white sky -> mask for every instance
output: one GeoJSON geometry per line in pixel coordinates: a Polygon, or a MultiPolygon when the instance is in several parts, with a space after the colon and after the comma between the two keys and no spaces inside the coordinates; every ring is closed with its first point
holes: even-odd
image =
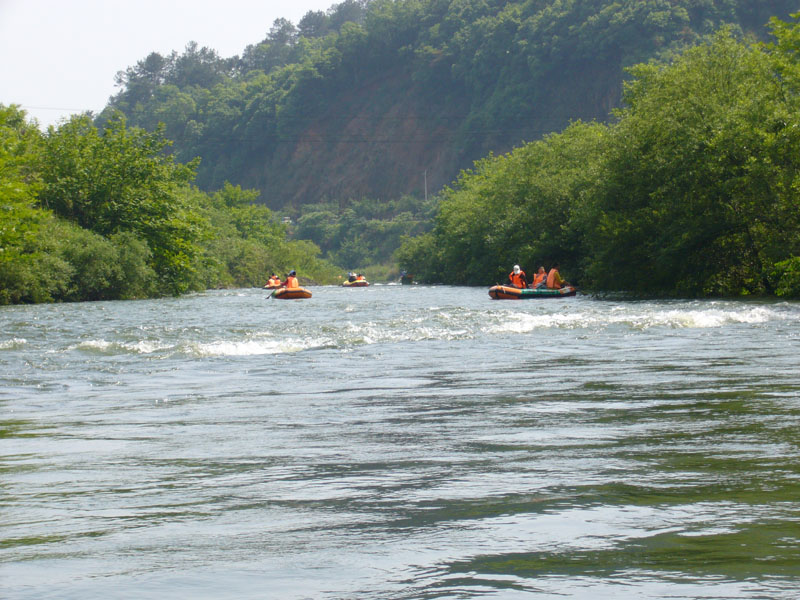
{"type": "Polygon", "coordinates": [[[0,105],[18,104],[44,127],[70,115],[88,110],[99,112],[118,90],[114,84],[115,73],[132,66],[153,51],[166,55],[175,49],[180,55],[190,41],[212,48],[223,58],[241,54],[246,46],[263,41],[276,18],[285,18],[295,24],[310,10],[326,10],[342,0],[0,0],[0,105]]]}

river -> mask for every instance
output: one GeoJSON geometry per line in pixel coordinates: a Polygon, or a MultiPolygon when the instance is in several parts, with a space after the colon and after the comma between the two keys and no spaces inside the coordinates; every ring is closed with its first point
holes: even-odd
{"type": "Polygon", "coordinates": [[[9,599],[195,598],[366,600],[466,599],[796,599],[800,585],[800,303],[769,301],[625,301],[584,297],[494,302],[483,288],[376,285],[366,288],[314,287],[311,300],[270,300],[263,289],[213,291],[174,299],[1,307],[0,324],[0,598],[9,599]]]}

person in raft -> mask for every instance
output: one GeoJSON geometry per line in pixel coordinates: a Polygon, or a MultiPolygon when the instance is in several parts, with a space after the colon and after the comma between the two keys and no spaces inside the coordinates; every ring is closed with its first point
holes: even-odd
{"type": "Polygon", "coordinates": [[[296,270],[291,270],[288,274],[283,284],[283,287],[290,288],[298,288],[299,286],[298,280],[296,276],[296,270]]]}
{"type": "Polygon", "coordinates": [[[555,263],[549,272],[547,276],[547,280],[546,282],[547,288],[555,289],[559,289],[569,284],[561,278],[559,271],[559,264],[555,263]]]}
{"type": "Polygon", "coordinates": [[[268,281],[268,286],[275,287],[275,286],[279,286],[281,283],[280,278],[273,273],[270,277],[268,281]]]}
{"type": "Polygon", "coordinates": [[[537,289],[546,285],[547,276],[547,272],[543,266],[540,266],[536,275],[535,275],[530,287],[533,289],[537,289]]]}
{"type": "Polygon", "coordinates": [[[509,275],[509,279],[513,287],[524,289],[528,287],[527,281],[526,277],[525,272],[520,269],[519,265],[514,265],[512,272],[509,275]]]}

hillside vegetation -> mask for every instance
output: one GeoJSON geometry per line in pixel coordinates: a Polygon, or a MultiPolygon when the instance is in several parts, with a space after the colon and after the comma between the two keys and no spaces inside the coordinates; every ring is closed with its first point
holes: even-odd
{"type": "Polygon", "coordinates": [[[180,162],[201,158],[195,183],[202,189],[215,190],[228,182],[261,192],[260,202],[297,218],[302,205],[334,202],[343,208],[355,199],[395,200],[405,196],[424,197],[426,184],[431,193],[452,182],[460,171],[491,152],[501,153],[565,128],[572,120],[605,121],[620,102],[624,68],[654,58],[665,59],[729,23],[736,32],[763,38],[769,16],[787,17],[797,3],[786,0],[346,0],[323,12],[308,12],[296,25],[282,18],[273,23],[264,39],[247,46],[241,56],[219,57],[214,50],[191,44],[182,52],[164,56],[154,52],[118,75],[120,90],[98,121],[102,123],[119,109],[132,125],[153,131],[161,122],[180,162]]]}

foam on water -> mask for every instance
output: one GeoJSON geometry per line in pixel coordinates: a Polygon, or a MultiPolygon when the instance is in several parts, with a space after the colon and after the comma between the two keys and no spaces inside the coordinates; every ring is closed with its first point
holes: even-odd
{"type": "Polygon", "coordinates": [[[607,311],[580,308],[566,312],[550,313],[515,311],[509,311],[503,321],[492,323],[486,327],[486,333],[526,333],[544,329],[567,329],[592,328],[601,329],[612,326],[620,326],[640,331],[655,328],[682,328],[691,329],[716,328],[739,324],[757,324],[788,318],[781,313],[767,307],[737,307],[729,309],[714,308],[702,309],[670,309],[666,310],[649,306],[641,308],[633,307],[614,307],[607,311]]]}
{"type": "Polygon", "coordinates": [[[331,343],[325,338],[309,339],[289,338],[288,339],[254,340],[242,340],[216,341],[209,343],[192,343],[182,346],[185,354],[201,357],[236,356],[249,356],[300,352],[308,349],[325,347],[331,343]]]}
{"type": "Polygon", "coordinates": [[[23,347],[27,343],[27,339],[15,338],[5,340],[0,340],[0,350],[4,350],[19,349],[23,347]]]}
{"type": "Polygon", "coordinates": [[[76,350],[90,353],[110,355],[123,354],[135,354],[146,355],[168,350],[172,345],[163,342],[151,340],[127,341],[108,341],[104,339],[89,340],[67,346],[68,351],[76,350]]]}
{"type": "MultiPolygon", "coordinates": [[[[757,325],[790,318],[792,312],[775,305],[767,306],[738,303],[686,303],[682,305],[655,303],[582,303],[569,299],[548,301],[492,302],[489,309],[446,306],[433,306],[402,313],[377,311],[376,316],[363,314],[363,308],[351,303],[343,304],[342,311],[348,318],[321,323],[300,321],[292,327],[266,330],[254,323],[257,327],[219,327],[216,333],[199,326],[140,328],[130,330],[118,339],[96,338],[69,344],[65,347],[51,346],[49,352],[74,351],[107,356],[122,355],[141,355],[159,358],[181,355],[202,358],[289,354],[318,349],[337,349],[347,352],[362,346],[430,341],[453,341],[544,332],[550,330],[585,330],[596,332],[611,328],[621,328],[632,332],[662,329],[710,329],[741,325],[757,325]],[[135,335],[147,336],[136,340],[135,335]]],[[[0,341],[0,350],[21,348],[28,342],[23,337],[0,341]]]]}

